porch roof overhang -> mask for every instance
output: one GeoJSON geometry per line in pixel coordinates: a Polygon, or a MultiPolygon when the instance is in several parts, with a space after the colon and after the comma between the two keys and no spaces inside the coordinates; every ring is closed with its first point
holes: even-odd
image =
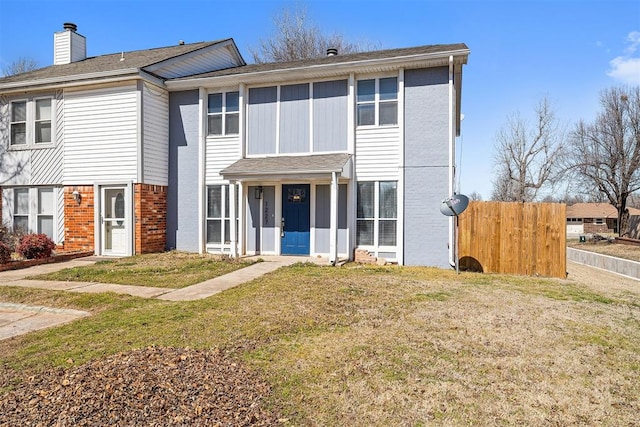
{"type": "Polygon", "coordinates": [[[345,153],[335,153],[331,154],[324,154],[300,156],[278,156],[255,158],[243,158],[223,169],[220,173],[224,179],[236,181],[291,179],[307,179],[330,178],[333,173],[337,173],[339,178],[351,178],[352,170],[351,154],[345,153]]]}

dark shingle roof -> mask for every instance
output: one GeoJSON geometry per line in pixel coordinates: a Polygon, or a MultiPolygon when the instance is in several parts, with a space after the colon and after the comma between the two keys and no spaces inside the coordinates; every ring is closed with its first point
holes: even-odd
{"type": "Polygon", "coordinates": [[[433,54],[461,50],[468,50],[467,44],[462,43],[455,44],[444,44],[382,50],[341,55],[325,56],[319,58],[285,62],[279,62],[259,64],[254,64],[205,73],[172,80],[186,80],[192,78],[198,78],[215,77],[249,73],[254,73],[303,67],[309,67],[317,65],[326,65],[391,58],[416,55],[433,54]]]}
{"type": "Polygon", "coordinates": [[[301,156],[281,156],[261,158],[243,158],[230,165],[221,171],[221,175],[228,177],[267,176],[275,174],[301,175],[308,174],[315,174],[337,172],[342,172],[346,164],[350,158],[350,154],[346,153],[325,154],[301,156]]]}
{"type": "Polygon", "coordinates": [[[117,53],[97,56],[68,64],[55,65],[12,76],[0,78],[0,84],[63,77],[87,74],[99,72],[105,72],[129,69],[140,69],[174,57],[182,55],[220,43],[225,42],[229,39],[207,42],[200,42],[174,46],[117,53]],[[122,56],[126,60],[121,61],[122,56]]]}

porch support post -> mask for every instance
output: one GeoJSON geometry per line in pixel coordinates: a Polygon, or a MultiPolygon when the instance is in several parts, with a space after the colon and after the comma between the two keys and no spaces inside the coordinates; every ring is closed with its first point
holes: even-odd
{"type": "Polygon", "coordinates": [[[338,238],[338,178],[336,172],[332,172],[330,199],[330,249],[329,260],[332,265],[336,264],[338,257],[338,246],[337,242],[338,238]]]}
{"type": "Polygon", "coordinates": [[[235,219],[237,215],[236,210],[237,202],[236,204],[236,199],[238,196],[236,190],[236,185],[235,181],[231,181],[229,187],[229,198],[230,232],[230,242],[231,246],[230,250],[230,254],[232,258],[236,258],[238,255],[237,239],[236,238],[237,232],[236,228],[237,228],[235,219]]]}

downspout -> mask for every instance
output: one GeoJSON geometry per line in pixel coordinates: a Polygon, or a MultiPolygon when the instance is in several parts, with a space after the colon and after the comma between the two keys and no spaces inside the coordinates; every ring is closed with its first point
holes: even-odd
{"type": "Polygon", "coordinates": [[[200,255],[205,253],[205,227],[204,229],[205,219],[204,213],[205,207],[205,164],[206,160],[205,156],[206,132],[205,125],[206,109],[205,100],[207,100],[207,94],[205,89],[201,87],[199,90],[199,108],[198,115],[199,119],[198,134],[198,181],[196,186],[198,193],[198,247],[200,255]]]}
{"type": "Polygon", "coordinates": [[[339,200],[338,193],[339,189],[338,184],[338,177],[336,172],[334,171],[331,176],[330,199],[330,250],[329,261],[331,265],[336,265],[338,258],[338,201],[339,200]]]}
{"type": "MultiPolygon", "coordinates": [[[[449,62],[449,130],[449,162],[448,175],[449,180],[448,197],[454,196],[455,184],[455,111],[454,72],[454,60],[453,55],[449,55],[449,62]]],[[[455,238],[456,232],[456,228],[455,217],[449,217],[449,264],[454,268],[457,264],[455,256],[457,242],[455,238]]]]}

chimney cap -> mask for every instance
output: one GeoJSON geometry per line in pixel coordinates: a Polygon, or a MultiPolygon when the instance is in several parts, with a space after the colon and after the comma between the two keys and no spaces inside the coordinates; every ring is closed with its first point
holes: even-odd
{"type": "Polygon", "coordinates": [[[74,33],[77,29],[77,25],[73,23],[69,22],[65,22],[63,25],[63,29],[69,31],[73,31],[74,33]]]}
{"type": "Polygon", "coordinates": [[[336,48],[328,48],[326,52],[327,54],[327,56],[334,56],[338,54],[338,49],[336,48]]]}

